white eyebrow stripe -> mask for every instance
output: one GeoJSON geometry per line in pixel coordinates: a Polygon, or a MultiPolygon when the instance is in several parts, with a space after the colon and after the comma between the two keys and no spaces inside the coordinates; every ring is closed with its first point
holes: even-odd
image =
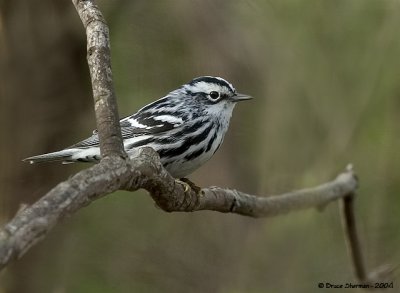
{"type": "Polygon", "coordinates": [[[216,91],[225,93],[226,92],[230,92],[230,88],[229,90],[226,86],[222,86],[215,84],[212,85],[212,89],[210,88],[210,84],[202,81],[201,82],[197,82],[196,84],[189,86],[188,87],[190,91],[195,92],[203,92],[208,94],[210,90],[211,91],[216,91]]]}
{"type": "Polygon", "coordinates": [[[214,77],[217,79],[228,84],[230,88],[231,91],[233,92],[237,91],[236,90],[231,83],[224,79],[220,77],[214,77]]]}

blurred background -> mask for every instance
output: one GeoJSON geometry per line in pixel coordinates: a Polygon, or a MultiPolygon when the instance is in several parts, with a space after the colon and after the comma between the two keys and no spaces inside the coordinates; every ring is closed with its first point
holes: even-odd
{"type": "MultiPolygon", "coordinates": [[[[253,194],[270,195],[312,186],[333,179],[350,162],[354,164],[361,184],[356,202],[357,217],[369,270],[383,263],[399,264],[400,188],[400,57],[400,2],[393,0],[309,0],[305,1],[257,0],[240,1],[216,0],[188,1],[104,0],[98,2],[110,26],[113,70],[121,118],[197,76],[216,75],[231,81],[239,91],[254,96],[254,100],[239,105],[235,110],[228,135],[222,147],[213,159],[189,178],[201,186],[215,185],[234,188],[253,194]]],[[[181,213],[168,214],[156,208],[150,197],[143,191],[134,193],[118,192],[97,201],[56,226],[46,239],[0,274],[0,292],[217,292],[226,293],[249,292],[322,292],[316,287],[319,282],[342,284],[355,281],[344,240],[337,203],[330,204],[323,212],[308,210],[269,219],[256,219],[213,212],[181,213]]],[[[84,31],[71,1],[0,0],[0,225],[14,215],[21,204],[34,202],[55,185],[88,165],[83,164],[65,165],[54,164],[30,165],[21,162],[22,158],[63,148],[88,136],[95,127],[94,113],[86,59],[86,48],[84,31]]]]}

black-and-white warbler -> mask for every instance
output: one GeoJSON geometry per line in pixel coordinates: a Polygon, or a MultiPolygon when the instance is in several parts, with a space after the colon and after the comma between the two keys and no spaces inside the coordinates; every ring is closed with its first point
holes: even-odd
{"type": "MultiPolygon", "coordinates": [[[[232,84],[219,77],[204,76],[197,78],[173,91],[164,97],[142,108],[136,113],[120,120],[122,135],[126,152],[142,146],[149,146],[156,150],[160,156],[162,164],[173,177],[180,178],[187,176],[210,159],[220,146],[228,128],[232,113],[236,102],[251,99],[248,95],[238,94],[232,84]]],[[[78,162],[95,162],[100,160],[99,138],[95,130],[92,136],[74,145],[59,151],[31,157],[23,160],[32,163],[49,161],[78,162]]]]}

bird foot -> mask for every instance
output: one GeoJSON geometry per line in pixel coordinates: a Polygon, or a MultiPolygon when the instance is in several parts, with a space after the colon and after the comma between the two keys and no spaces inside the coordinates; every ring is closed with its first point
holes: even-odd
{"type": "Polygon", "coordinates": [[[201,190],[201,187],[197,186],[197,185],[187,178],[182,178],[174,180],[179,184],[180,184],[184,187],[184,191],[185,193],[189,191],[191,189],[197,193],[195,194],[199,194],[201,190]]]}

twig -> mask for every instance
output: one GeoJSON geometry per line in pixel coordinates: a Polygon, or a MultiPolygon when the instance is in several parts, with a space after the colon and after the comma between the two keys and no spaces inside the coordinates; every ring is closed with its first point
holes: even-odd
{"type": "Polygon", "coordinates": [[[361,281],[367,281],[367,275],[365,265],[365,263],[361,249],[360,240],[357,231],[354,212],[354,193],[348,193],[350,194],[341,199],[341,206],[343,218],[343,227],[345,231],[346,239],[350,256],[351,256],[356,277],[361,281]]]}
{"type": "Polygon", "coordinates": [[[354,207],[355,192],[350,192],[349,194],[341,198],[340,203],[341,201],[342,221],[347,245],[350,257],[352,261],[354,271],[357,278],[360,282],[367,285],[373,290],[375,283],[386,281],[390,281],[390,277],[392,277],[393,273],[396,268],[389,264],[383,265],[374,270],[369,273],[367,271],[363,254],[362,247],[357,228],[354,207]]]}

